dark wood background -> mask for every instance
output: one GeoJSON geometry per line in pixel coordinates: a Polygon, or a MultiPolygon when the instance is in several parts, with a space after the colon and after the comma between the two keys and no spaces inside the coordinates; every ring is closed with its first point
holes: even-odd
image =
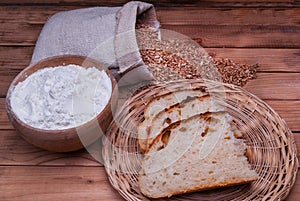
{"type": "MultiPolygon", "coordinates": [[[[148,1],[156,6],[158,18],[163,28],[177,31],[194,39],[210,53],[218,57],[227,57],[237,62],[251,64],[260,63],[258,78],[249,82],[245,88],[264,100],[276,110],[285,120],[294,134],[298,149],[300,146],[300,0],[282,0],[207,0],[201,1],[189,0],[163,0],[161,1],[148,1]]],[[[83,1],[75,0],[14,0],[6,1],[0,0],[0,200],[62,200],[118,200],[122,198],[110,187],[103,168],[84,150],[65,154],[52,153],[33,147],[18,136],[8,120],[5,110],[5,98],[9,84],[16,75],[29,64],[38,35],[49,16],[61,11],[93,6],[120,6],[128,1],[122,0],[111,1],[97,0],[87,0],[83,1]]],[[[300,177],[287,200],[299,200],[300,192],[300,177]]]]}

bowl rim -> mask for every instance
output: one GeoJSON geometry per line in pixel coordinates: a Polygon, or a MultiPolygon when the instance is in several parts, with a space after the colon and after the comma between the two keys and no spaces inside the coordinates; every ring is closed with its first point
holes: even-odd
{"type": "MultiPolygon", "coordinates": [[[[68,55],[61,55],[48,57],[31,64],[26,67],[20,72],[18,74],[13,80],[10,85],[7,92],[5,101],[6,111],[11,122],[11,124],[14,120],[22,126],[35,131],[54,134],[59,133],[69,133],[78,129],[84,128],[88,125],[91,124],[106,112],[112,111],[111,105],[113,100],[112,100],[114,93],[115,89],[117,86],[117,82],[113,75],[108,68],[101,63],[101,62],[87,56],[66,54],[68,55]],[[110,79],[111,83],[112,89],[109,100],[105,106],[100,113],[99,113],[94,117],[88,121],[84,123],[77,126],[64,129],[58,129],[50,130],[38,128],[32,126],[27,124],[20,119],[13,110],[11,104],[11,95],[15,87],[20,81],[17,81],[30,69],[31,69],[37,65],[42,64],[49,61],[54,60],[63,59],[61,58],[66,58],[73,59],[71,58],[81,59],[83,62],[87,60],[92,63],[96,64],[95,66],[99,71],[99,69],[104,70],[110,79]],[[104,67],[102,69],[98,66],[104,67]]],[[[62,65],[68,65],[70,64],[81,65],[70,62],[66,63],[66,64],[62,62],[61,66],[62,65]]],[[[56,67],[54,66],[48,66],[44,65],[40,68],[38,70],[49,67],[56,67]]],[[[29,75],[33,74],[36,70],[29,75]]],[[[28,78],[27,77],[23,81],[28,78]]],[[[85,66],[80,66],[83,67],[85,66]]]]}

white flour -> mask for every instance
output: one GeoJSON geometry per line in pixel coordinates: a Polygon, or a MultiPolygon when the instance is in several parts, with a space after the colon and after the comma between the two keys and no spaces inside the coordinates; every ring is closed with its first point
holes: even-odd
{"type": "Polygon", "coordinates": [[[90,120],[102,111],[110,99],[112,91],[112,87],[110,79],[104,70],[100,71],[94,67],[86,69],[76,65],[52,67],[42,69],[28,76],[24,81],[19,83],[14,89],[11,95],[11,103],[12,109],[20,120],[33,127],[48,130],[65,129],[78,126],[90,120]]]}

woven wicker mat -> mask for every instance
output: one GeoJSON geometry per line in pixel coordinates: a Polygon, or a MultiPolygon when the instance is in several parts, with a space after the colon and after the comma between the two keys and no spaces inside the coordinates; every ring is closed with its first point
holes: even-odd
{"type": "Polygon", "coordinates": [[[284,121],[273,109],[260,99],[241,88],[231,85],[223,84],[211,81],[200,81],[193,80],[152,86],[140,92],[125,102],[119,113],[117,114],[106,135],[103,140],[103,156],[106,170],[110,181],[113,187],[127,200],[151,200],[141,194],[138,185],[138,174],[140,170],[141,162],[143,156],[140,152],[137,140],[137,124],[143,120],[143,111],[147,102],[157,96],[179,90],[186,89],[186,90],[200,88],[204,89],[213,97],[214,101],[224,107],[227,112],[233,116],[238,128],[242,131],[247,147],[246,153],[253,168],[257,171],[260,176],[258,180],[249,184],[193,193],[175,196],[159,200],[282,200],[287,196],[295,181],[296,174],[298,169],[298,162],[296,152],[296,147],[293,136],[291,132],[284,121]]]}

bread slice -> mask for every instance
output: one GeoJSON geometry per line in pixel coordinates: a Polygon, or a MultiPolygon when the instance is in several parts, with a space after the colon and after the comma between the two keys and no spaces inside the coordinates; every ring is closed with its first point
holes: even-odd
{"type": "Polygon", "coordinates": [[[178,90],[173,92],[169,92],[160,96],[155,97],[149,102],[145,108],[144,113],[145,118],[151,118],[155,116],[156,114],[164,109],[169,107],[174,104],[178,103],[185,99],[189,96],[191,97],[198,96],[202,96],[203,94],[207,94],[207,92],[202,88],[196,88],[194,89],[186,89],[178,90]]]}
{"type": "Polygon", "coordinates": [[[142,162],[142,167],[139,177],[139,186],[142,193],[151,198],[156,198],[169,197],[173,195],[239,184],[247,183],[255,180],[259,177],[256,172],[252,170],[244,154],[246,147],[243,140],[235,137],[230,127],[231,117],[224,112],[220,112],[212,113],[208,112],[203,114],[199,114],[184,120],[173,123],[166,128],[157,136],[147,152],[142,162]]]}
{"type": "Polygon", "coordinates": [[[210,95],[203,95],[205,96],[188,98],[179,103],[173,105],[167,109],[164,110],[158,113],[153,119],[151,125],[148,129],[147,136],[147,138],[146,151],[152,143],[153,139],[160,134],[161,131],[169,125],[177,121],[190,118],[192,116],[203,113],[208,112],[213,112],[222,111],[225,109],[224,108],[216,104],[213,100],[210,95]]]}
{"type": "Polygon", "coordinates": [[[200,96],[206,95],[207,94],[204,89],[200,88],[195,88],[197,89],[191,89],[181,90],[174,92],[170,92],[166,94],[153,98],[147,105],[145,108],[144,113],[144,121],[142,122],[138,125],[138,140],[141,152],[145,152],[147,145],[147,128],[151,125],[152,121],[152,120],[159,112],[164,110],[175,104],[179,103],[189,97],[200,96]]]}

